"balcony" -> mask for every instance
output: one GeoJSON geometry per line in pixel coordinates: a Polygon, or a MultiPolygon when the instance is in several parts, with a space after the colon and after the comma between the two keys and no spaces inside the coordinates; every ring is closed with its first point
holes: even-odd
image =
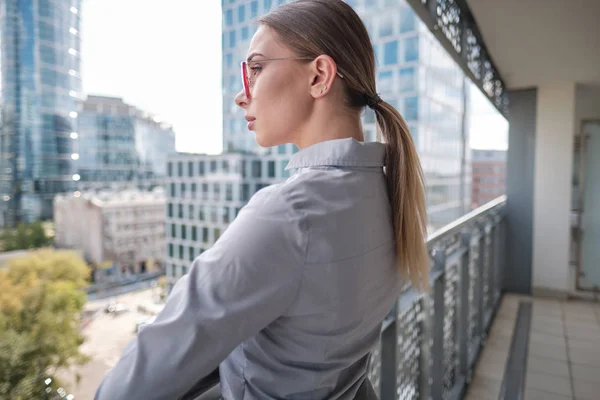
{"type": "MultiPolygon", "coordinates": [[[[429,237],[428,244],[432,265],[430,278],[431,292],[422,294],[407,286],[382,326],[380,341],[373,350],[368,376],[379,399],[470,399],[594,399],[600,388],[600,303],[559,300],[507,293],[503,290],[507,260],[507,217],[506,197],[502,196],[441,229],[429,237]]],[[[218,371],[212,373],[182,398],[188,400],[210,400],[219,398],[218,371]]]]}

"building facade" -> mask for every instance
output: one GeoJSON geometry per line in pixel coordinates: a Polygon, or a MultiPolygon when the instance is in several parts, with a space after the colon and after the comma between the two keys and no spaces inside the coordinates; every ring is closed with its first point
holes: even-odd
{"type": "Polygon", "coordinates": [[[73,190],[76,178],[72,157],[76,143],[72,133],[77,131],[78,106],[81,95],[80,64],[80,19],[81,0],[0,0],[0,62],[1,66],[0,129],[0,223],[8,225],[50,218],[52,214],[52,201],[55,194],[73,190]]]}
{"type": "Polygon", "coordinates": [[[121,98],[98,96],[88,96],[84,103],[79,117],[78,148],[76,164],[80,180],[78,187],[82,190],[97,188],[110,188],[114,189],[132,187],[146,188],[164,184],[167,157],[175,152],[175,136],[172,126],[165,123],[157,122],[155,118],[131,105],[124,103],[121,98]]]}
{"type": "Polygon", "coordinates": [[[165,194],[161,187],[151,192],[133,190],[116,192],[108,191],[97,193],[85,193],[77,192],[57,195],[54,201],[55,241],[57,247],[81,250],[86,261],[94,265],[114,264],[121,268],[123,272],[136,273],[146,272],[149,259],[155,264],[161,266],[165,259],[165,194]]]}
{"type": "Polygon", "coordinates": [[[172,284],[187,271],[192,261],[203,252],[212,246],[254,194],[262,188],[281,181],[289,177],[289,171],[285,170],[288,160],[276,160],[253,154],[227,153],[220,155],[209,155],[180,153],[169,158],[167,170],[166,229],[166,274],[172,284]]]}
{"type": "Polygon", "coordinates": [[[507,152],[503,150],[472,150],[472,169],[473,173],[472,194],[472,209],[477,208],[506,193],[506,160],[507,152]]]}

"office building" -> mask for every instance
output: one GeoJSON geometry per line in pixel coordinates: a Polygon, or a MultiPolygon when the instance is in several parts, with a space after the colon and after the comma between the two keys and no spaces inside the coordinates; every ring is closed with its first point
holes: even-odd
{"type": "Polygon", "coordinates": [[[100,96],[88,96],[84,103],[79,117],[78,148],[76,164],[80,180],[78,188],[82,190],[102,188],[122,189],[131,187],[146,188],[164,184],[167,157],[175,152],[175,136],[172,126],[159,121],[152,116],[124,102],[121,98],[100,96]]]}
{"type": "Polygon", "coordinates": [[[81,96],[80,63],[80,19],[81,0],[0,0],[0,55],[1,59],[0,134],[0,223],[7,225],[51,218],[53,197],[58,193],[72,191],[78,178],[73,165],[73,149],[77,142],[72,133],[77,131],[78,103],[81,96]]]}
{"type": "Polygon", "coordinates": [[[142,273],[151,268],[147,263],[150,261],[161,268],[164,261],[165,239],[165,195],[162,187],[151,191],[132,190],[115,192],[111,191],[95,192],[77,192],[57,195],[54,201],[55,241],[57,247],[81,250],[87,262],[98,266],[108,264],[115,265],[124,272],[135,273],[142,273]]]}
{"type": "Polygon", "coordinates": [[[281,181],[289,177],[289,171],[285,171],[288,161],[284,159],[277,160],[253,154],[227,153],[220,155],[209,155],[180,153],[170,157],[168,162],[166,212],[167,234],[166,273],[172,284],[185,273],[194,259],[203,252],[211,247],[254,194],[262,188],[281,181]]]}
{"type": "Polygon", "coordinates": [[[472,209],[476,208],[489,202],[504,194],[506,189],[506,151],[502,150],[472,150],[472,172],[473,176],[472,191],[472,209]]]}

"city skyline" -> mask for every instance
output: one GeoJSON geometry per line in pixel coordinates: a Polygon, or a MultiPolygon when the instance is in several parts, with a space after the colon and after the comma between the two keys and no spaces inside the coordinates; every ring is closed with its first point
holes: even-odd
{"type": "MultiPolygon", "coordinates": [[[[84,0],[83,8],[82,51],[82,72],[84,93],[122,97],[126,102],[155,114],[174,126],[177,150],[192,153],[218,154],[222,152],[223,133],[222,92],[222,26],[221,2],[214,1],[201,4],[177,0],[168,7],[163,2],[151,1],[143,2],[144,18],[138,18],[142,0],[131,0],[124,3],[117,0],[84,0]],[[130,30],[131,20],[135,20],[136,30],[130,30]],[[161,28],[155,28],[158,20],[161,28]],[[193,46],[202,43],[202,48],[193,46]],[[109,22],[111,29],[105,29],[109,22]]],[[[470,120],[471,139],[470,146],[477,149],[507,149],[508,124],[481,93],[472,93],[475,99],[470,120]]]]}

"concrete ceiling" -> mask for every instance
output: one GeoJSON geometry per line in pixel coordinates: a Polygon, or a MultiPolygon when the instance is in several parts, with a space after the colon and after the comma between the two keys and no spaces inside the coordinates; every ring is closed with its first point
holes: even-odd
{"type": "Polygon", "coordinates": [[[600,0],[467,0],[492,58],[509,89],[533,87],[549,82],[558,81],[572,81],[584,84],[600,84],[600,0]]]}

